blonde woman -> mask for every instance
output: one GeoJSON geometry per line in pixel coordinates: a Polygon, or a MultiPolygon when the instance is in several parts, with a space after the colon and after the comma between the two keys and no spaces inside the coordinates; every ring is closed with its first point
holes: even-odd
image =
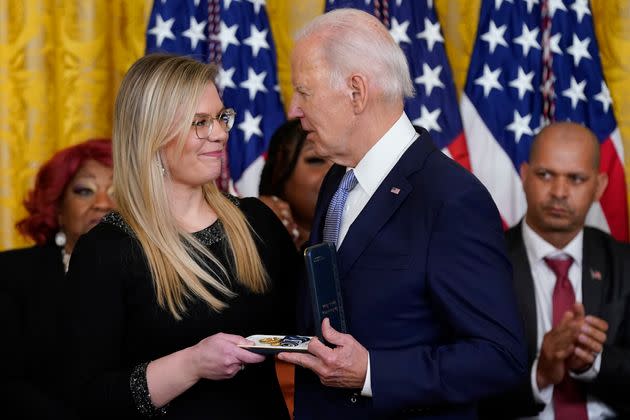
{"type": "Polygon", "coordinates": [[[114,191],[120,210],[110,214],[76,245],[69,271],[71,331],[70,335],[72,386],[79,410],[84,417],[127,418],[162,414],[167,418],[209,418],[216,419],[289,418],[274,371],[274,361],[237,346],[249,342],[244,337],[257,333],[289,333],[294,319],[293,287],[299,260],[288,233],[273,213],[256,198],[239,199],[221,194],[212,182],[220,175],[222,153],[235,119],[235,111],[224,107],[214,83],[216,67],[183,57],[159,54],[142,57],[130,68],[121,85],[114,110],[114,191]]]}

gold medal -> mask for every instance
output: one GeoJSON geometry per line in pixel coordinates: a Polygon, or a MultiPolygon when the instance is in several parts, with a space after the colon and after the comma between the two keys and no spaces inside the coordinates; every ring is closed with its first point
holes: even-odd
{"type": "Polygon", "coordinates": [[[279,346],[281,345],[282,337],[267,337],[260,339],[260,342],[266,344],[273,346],[279,346]]]}

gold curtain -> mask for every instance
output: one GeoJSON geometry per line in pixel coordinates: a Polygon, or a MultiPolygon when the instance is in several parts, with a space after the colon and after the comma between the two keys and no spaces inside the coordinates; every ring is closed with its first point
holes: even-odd
{"type": "Polygon", "coordinates": [[[110,137],[113,99],[119,83],[128,66],[144,52],[144,34],[151,1],[101,0],[0,0],[0,250],[26,244],[26,240],[15,232],[14,225],[25,213],[21,203],[33,183],[34,175],[41,164],[57,150],[92,137],[110,137]]]}
{"type": "MultiPolygon", "coordinates": [[[[153,0],[0,0],[0,250],[24,245],[28,243],[15,232],[14,225],[24,214],[22,200],[33,182],[33,177],[40,165],[59,149],[94,136],[110,136],[113,100],[120,81],[127,68],[144,53],[145,29],[153,0]]],[[[598,40],[605,73],[613,97],[616,114],[624,141],[627,163],[630,159],[630,48],[630,0],[591,0],[598,40]]],[[[476,31],[480,0],[434,0],[443,29],[447,51],[458,91],[462,90],[476,31]]],[[[292,34],[306,22],[324,10],[324,0],[266,0],[277,50],[279,75],[282,94],[286,106],[291,96],[289,54],[292,48],[292,34]]]]}

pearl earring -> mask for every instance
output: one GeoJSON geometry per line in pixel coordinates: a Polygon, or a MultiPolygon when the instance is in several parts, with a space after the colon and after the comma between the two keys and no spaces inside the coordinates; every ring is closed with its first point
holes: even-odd
{"type": "Polygon", "coordinates": [[[60,247],[64,247],[67,241],[67,239],[66,234],[62,231],[58,231],[55,235],[54,241],[55,239],[55,244],[60,247]]]}

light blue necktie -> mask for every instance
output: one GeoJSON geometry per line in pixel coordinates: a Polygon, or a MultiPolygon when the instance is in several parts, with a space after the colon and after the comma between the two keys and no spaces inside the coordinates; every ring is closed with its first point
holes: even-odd
{"type": "Polygon", "coordinates": [[[328,242],[336,244],[339,236],[340,229],[343,210],[350,191],[357,185],[357,180],[354,175],[353,170],[348,170],[342,179],[340,184],[331,201],[328,209],[325,221],[323,233],[323,238],[324,242],[328,242]]]}

